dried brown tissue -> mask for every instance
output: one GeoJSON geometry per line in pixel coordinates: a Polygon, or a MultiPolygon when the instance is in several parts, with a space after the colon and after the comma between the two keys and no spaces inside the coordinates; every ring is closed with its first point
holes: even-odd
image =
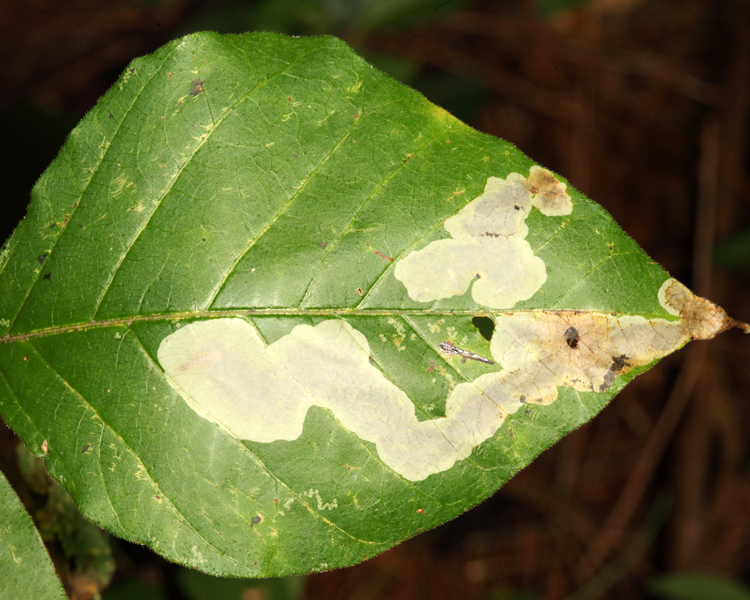
{"type": "Polygon", "coordinates": [[[740,328],[746,333],[750,333],[750,325],[732,318],[720,307],[706,299],[695,295],[676,280],[670,280],[660,292],[660,297],[667,310],[673,314],[680,316],[680,320],[692,340],[708,340],[731,328],[740,328]]]}

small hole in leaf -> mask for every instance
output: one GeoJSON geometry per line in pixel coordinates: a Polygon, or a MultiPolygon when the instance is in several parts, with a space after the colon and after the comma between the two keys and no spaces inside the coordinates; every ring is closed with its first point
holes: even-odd
{"type": "Polygon", "coordinates": [[[477,328],[479,332],[486,340],[490,341],[494,332],[495,324],[491,318],[487,317],[473,317],[472,320],[472,324],[477,328]]]}

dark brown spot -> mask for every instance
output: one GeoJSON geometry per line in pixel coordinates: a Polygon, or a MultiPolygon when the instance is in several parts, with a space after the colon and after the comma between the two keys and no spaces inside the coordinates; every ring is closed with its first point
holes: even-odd
{"type": "Polygon", "coordinates": [[[82,447],[82,453],[84,453],[84,454],[88,451],[90,446],[87,444],[83,446],[82,447]]]}
{"type": "Polygon", "coordinates": [[[568,346],[573,349],[576,349],[578,345],[580,337],[578,332],[576,328],[571,326],[566,330],[564,334],[564,338],[568,346]]]}
{"type": "Polygon", "coordinates": [[[52,275],[51,272],[49,272],[43,276],[43,279],[47,280],[51,280],[52,275]]]}
{"type": "Polygon", "coordinates": [[[48,255],[48,253],[43,253],[37,257],[39,264],[43,264],[48,255]]]}
{"type": "Polygon", "coordinates": [[[520,210],[520,207],[516,205],[515,207],[514,205],[514,210],[520,210]]]}
{"type": "Polygon", "coordinates": [[[357,294],[360,296],[364,295],[363,294],[363,291],[361,287],[358,287],[356,290],[357,294]]]}
{"type": "Polygon", "coordinates": [[[616,372],[620,372],[624,367],[628,367],[632,366],[627,362],[627,355],[621,355],[617,357],[612,357],[613,363],[609,370],[616,372]]]}
{"type": "Polygon", "coordinates": [[[328,245],[326,241],[320,241],[319,243],[318,241],[318,245],[321,249],[325,249],[327,246],[328,245]]]}
{"type": "Polygon", "coordinates": [[[626,367],[632,366],[627,361],[627,355],[621,355],[616,357],[612,357],[613,362],[603,379],[603,383],[599,387],[599,393],[603,392],[609,389],[617,375],[626,367]]]}
{"type": "Polygon", "coordinates": [[[481,279],[481,275],[478,273],[475,274],[476,279],[481,279]]]}
{"type": "Polygon", "coordinates": [[[496,238],[500,237],[500,234],[491,232],[484,232],[486,233],[481,234],[481,236],[488,237],[492,237],[496,238]]]}
{"type": "Polygon", "coordinates": [[[251,519],[251,523],[254,525],[258,524],[262,521],[261,517],[256,515],[257,516],[252,517],[251,519]]]}
{"type": "Polygon", "coordinates": [[[190,92],[189,90],[190,95],[194,97],[204,92],[204,85],[202,80],[197,78],[191,82],[190,87],[190,92]]]}
{"type": "Polygon", "coordinates": [[[519,398],[519,402],[522,403],[526,403],[526,399],[525,395],[521,395],[519,398]]]}

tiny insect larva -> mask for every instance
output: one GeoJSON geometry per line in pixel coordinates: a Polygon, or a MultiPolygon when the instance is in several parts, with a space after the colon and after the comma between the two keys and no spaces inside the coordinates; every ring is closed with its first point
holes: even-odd
{"type": "Polygon", "coordinates": [[[199,355],[190,360],[179,367],[179,371],[182,372],[212,363],[221,358],[221,353],[217,351],[209,351],[211,352],[206,352],[199,355]]]}

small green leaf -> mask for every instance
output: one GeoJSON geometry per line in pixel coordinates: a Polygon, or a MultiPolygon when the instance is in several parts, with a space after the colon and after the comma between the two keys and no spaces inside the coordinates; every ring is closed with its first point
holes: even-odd
{"type": "Polygon", "coordinates": [[[365,62],[334,38],[296,39],[268,33],[231,36],[203,33],[182,38],[133,63],[75,130],[35,187],[27,215],[0,254],[0,415],[45,462],[88,518],[128,540],[148,545],[168,558],[219,576],[270,577],[353,565],[466,511],[490,495],[547,447],[594,416],[630,379],[693,338],[706,339],[735,324],[721,309],[694,295],[646,256],[604,210],[504,141],[477,132],[365,62]]]}
{"type": "Polygon", "coordinates": [[[49,556],[31,518],[26,511],[4,475],[0,471],[0,597],[17,600],[24,598],[45,599],[65,599],[66,595],[58,578],[49,556]]]}
{"type": "Polygon", "coordinates": [[[675,600],[750,600],[750,590],[731,580],[719,576],[688,573],[683,574],[672,574],[659,577],[649,581],[649,592],[660,598],[667,598],[675,600]]]}

